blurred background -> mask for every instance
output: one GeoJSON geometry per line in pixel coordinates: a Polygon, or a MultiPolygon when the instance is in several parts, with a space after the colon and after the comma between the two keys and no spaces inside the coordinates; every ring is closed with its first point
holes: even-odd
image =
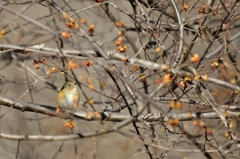
{"type": "MultiPolygon", "coordinates": [[[[75,111],[81,111],[88,112],[119,109],[118,114],[129,114],[129,110],[121,105],[126,105],[123,96],[128,100],[132,100],[132,97],[123,85],[118,75],[112,73],[112,77],[99,63],[108,64],[109,68],[113,63],[121,71],[121,75],[132,87],[135,93],[146,101],[148,107],[142,114],[161,114],[165,116],[177,113],[216,112],[197,95],[194,85],[194,78],[188,80],[183,76],[159,71],[142,66],[132,65],[125,59],[106,61],[94,46],[94,42],[106,52],[117,52],[127,57],[136,58],[171,67],[176,59],[181,40],[179,22],[174,5],[175,3],[184,26],[183,32],[182,59],[178,70],[189,72],[184,66],[192,66],[197,72],[199,76],[204,75],[238,86],[239,82],[239,1],[218,1],[152,0],[120,1],[84,0],[50,1],[39,0],[33,1],[1,1],[0,7],[0,93],[7,97],[33,103],[57,107],[57,96],[64,82],[70,80],[79,82],[78,87],[81,96],[80,105],[75,111]],[[148,95],[162,83],[166,83],[165,87],[157,92],[153,99],[144,99],[148,95]],[[89,40],[84,33],[91,37],[95,42],[89,40]],[[162,101],[160,97],[168,97],[162,101]],[[170,79],[166,81],[166,74],[170,79]],[[89,53],[94,57],[88,57],[89,53]]],[[[17,141],[0,138],[0,158],[9,159],[15,158],[22,159],[34,158],[35,159],[92,158],[111,159],[134,158],[138,159],[151,158],[217,158],[224,157],[234,158],[239,156],[239,148],[235,143],[220,149],[222,145],[233,140],[230,131],[238,136],[239,121],[237,116],[233,118],[226,118],[229,128],[225,127],[219,118],[196,118],[185,121],[174,119],[166,121],[146,122],[137,122],[135,127],[133,123],[115,132],[84,139],[57,141],[17,141]],[[224,150],[224,155],[220,152],[224,150]]],[[[75,126],[73,130],[63,126],[66,120],[59,118],[34,112],[26,112],[2,105],[0,105],[0,132],[15,135],[60,135],[96,131],[114,125],[118,122],[100,121],[74,120],[75,126]]],[[[212,83],[203,80],[200,87],[219,110],[230,107],[238,111],[239,98],[238,91],[223,87],[218,82],[212,83]]],[[[132,102],[131,111],[136,112],[136,104],[132,102]]]]}

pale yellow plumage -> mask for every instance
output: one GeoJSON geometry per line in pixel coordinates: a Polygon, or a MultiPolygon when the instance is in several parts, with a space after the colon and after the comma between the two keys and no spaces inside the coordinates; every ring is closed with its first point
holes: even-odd
{"type": "Polygon", "coordinates": [[[69,81],[65,83],[64,84],[61,90],[58,95],[58,99],[57,102],[59,108],[68,109],[72,109],[76,108],[79,104],[80,98],[79,92],[77,90],[76,83],[71,81],[69,81]]]}

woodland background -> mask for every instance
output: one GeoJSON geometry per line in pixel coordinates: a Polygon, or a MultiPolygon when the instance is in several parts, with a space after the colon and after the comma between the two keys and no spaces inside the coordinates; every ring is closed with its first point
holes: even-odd
{"type": "Polygon", "coordinates": [[[227,0],[113,0],[79,0],[57,1],[47,0],[25,1],[7,1],[2,0],[0,6],[0,119],[0,158],[9,159],[78,158],[120,159],[147,158],[239,158],[239,96],[240,70],[239,63],[240,27],[239,1],[227,0]],[[60,113],[56,113],[56,105],[57,95],[64,82],[69,80],[76,81],[81,95],[80,106],[74,111],[67,110],[60,113]],[[73,129],[63,126],[67,119],[73,119],[75,124],[73,129]]]}

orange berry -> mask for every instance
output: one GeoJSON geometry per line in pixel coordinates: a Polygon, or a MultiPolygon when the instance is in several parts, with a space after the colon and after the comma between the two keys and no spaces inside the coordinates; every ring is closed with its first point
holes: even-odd
{"type": "Polygon", "coordinates": [[[94,104],[93,98],[92,100],[91,98],[88,102],[89,105],[90,103],[90,105],[94,104]]]}
{"type": "Polygon", "coordinates": [[[146,78],[145,74],[141,75],[140,74],[141,81],[144,82],[145,82],[146,78]]]}
{"type": "Polygon", "coordinates": [[[226,68],[226,65],[225,64],[221,64],[221,68],[226,68]]]}
{"type": "Polygon", "coordinates": [[[122,42],[121,40],[117,40],[113,43],[117,46],[119,46],[123,43],[122,42]]]}
{"type": "Polygon", "coordinates": [[[179,125],[179,120],[177,119],[170,119],[167,121],[168,123],[169,124],[173,127],[175,127],[179,125]]]}
{"type": "Polygon", "coordinates": [[[171,82],[171,78],[172,78],[170,74],[166,74],[165,76],[164,74],[163,80],[164,84],[170,83],[171,82]]]}
{"type": "Polygon", "coordinates": [[[180,81],[178,84],[179,87],[180,85],[181,89],[183,89],[184,90],[186,86],[185,82],[184,81],[180,81]]]}
{"type": "Polygon", "coordinates": [[[127,63],[127,58],[123,58],[122,61],[125,63],[127,63]]]}
{"type": "Polygon", "coordinates": [[[216,97],[218,96],[218,91],[217,90],[213,90],[212,93],[213,96],[216,97]]]}
{"type": "Polygon", "coordinates": [[[91,112],[87,112],[85,116],[83,117],[86,119],[88,119],[91,115],[92,113],[91,112]]]}
{"type": "Polygon", "coordinates": [[[168,122],[168,124],[172,125],[173,124],[173,120],[171,119],[170,119],[166,122],[168,122]]]}
{"type": "Polygon", "coordinates": [[[193,54],[195,55],[191,58],[191,62],[194,63],[198,62],[200,59],[198,54],[193,54]]]}
{"type": "Polygon", "coordinates": [[[86,24],[87,23],[86,19],[82,18],[80,20],[81,23],[86,24]]]}
{"type": "Polygon", "coordinates": [[[198,125],[198,121],[194,120],[193,122],[193,126],[197,126],[198,125]]]}
{"type": "Polygon", "coordinates": [[[169,101],[169,104],[170,108],[174,109],[176,105],[175,106],[175,101],[171,100],[173,101],[169,101]]]}
{"type": "Polygon", "coordinates": [[[191,117],[191,113],[189,111],[186,115],[187,118],[190,118],[191,117]]]}
{"type": "Polygon", "coordinates": [[[87,87],[91,90],[89,91],[93,91],[94,90],[94,86],[91,84],[87,87]]]}
{"type": "Polygon", "coordinates": [[[117,50],[121,52],[126,52],[126,46],[118,46],[117,50]]]}
{"type": "Polygon", "coordinates": [[[114,66],[110,66],[110,70],[113,71],[115,70],[115,67],[114,66]]]}
{"type": "Polygon", "coordinates": [[[118,31],[118,34],[119,36],[123,34],[122,31],[118,31]]]}
{"type": "Polygon", "coordinates": [[[204,80],[205,81],[207,81],[208,77],[208,75],[204,74],[206,75],[201,76],[200,78],[204,80]]]}
{"type": "Polygon", "coordinates": [[[87,67],[91,66],[90,65],[90,62],[88,61],[84,61],[82,64],[82,66],[87,67]]]}
{"type": "Polygon", "coordinates": [[[202,129],[205,124],[203,121],[200,121],[198,124],[200,129],[202,129]]]}
{"type": "Polygon", "coordinates": [[[33,61],[33,65],[35,65],[39,63],[37,62],[39,61],[35,60],[33,61]]]}
{"type": "Polygon", "coordinates": [[[161,50],[160,46],[159,48],[158,46],[155,50],[156,53],[159,53],[161,50]]]}
{"type": "Polygon", "coordinates": [[[64,125],[64,127],[69,127],[67,128],[73,129],[74,127],[74,123],[69,121],[67,121],[64,125]]]}
{"type": "Polygon", "coordinates": [[[83,76],[81,75],[78,76],[79,81],[83,80],[83,76]]]}
{"type": "Polygon", "coordinates": [[[36,64],[34,67],[37,71],[40,67],[40,66],[36,64]]]}
{"type": "Polygon", "coordinates": [[[91,24],[90,26],[89,24],[89,29],[86,31],[91,35],[89,36],[93,36],[93,34],[95,30],[95,28],[93,24],[91,24]]]}
{"type": "Polygon", "coordinates": [[[163,80],[159,79],[155,82],[159,85],[163,82],[161,81],[163,80]]]}
{"type": "Polygon", "coordinates": [[[224,135],[224,137],[228,138],[229,137],[229,133],[227,132],[225,132],[224,135]]]}
{"type": "Polygon", "coordinates": [[[167,71],[169,68],[167,65],[163,65],[163,71],[167,71]]]}
{"type": "Polygon", "coordinates": [[[94,117],[98,117],[97,118],[102,116],[96,111],[94,113],[94,117]]]}
{"type": "Polygon", "coordinates": [[[118,40],[123,41],[123,37],[121,35],[120,37],[119,35],[118,40]]]}
{"type": "Polygon", "coordinates": [[[95,31],[93,30],[95,30],[95,26],[92,24],[90,25],[89,26],[89,30],[95,31]]]}
{"type": "Polygon", "coordinates": [[[74,68],[78,68],[78,64],[74,62],[71,60],[69,60],[68,63],[68,65],[67,69],[70,70],[73,68],[76,69],[74,68]]]}
{"type": "Polygon", "coordinates": [[[80,27],[77,23],[74,27],[77,31],[80,27]]]}
{"type": "Polygon", "coordinates": [[[87,79],[87,83],[90,84],[92,83],[92,80],[89,76],[87,79]]]}
{"type": "Polygon", "coordinates": [[[217,61],[212,61],[211,63],[211,67],[218,67],[218,65],[219,65],[217,61]]]}
{"type": "Polygon", "coordinates": [[[54,67],[51,68],[51,73],[52,73],[56,72],[56,68],[54,67]]]}
{"type": "Polygon", "coordinates": [[[74,18],[70,18],[70,22],[73,22],[71,23],[75,22],[75,19],[74,18]]]}
{"type": "Polygon", "coordinates": [[[51,67],[50,69],[46,71],[46,74],[55,73],[57,71],[55,67],[51,67]]]}
{"type": "Polygon", "coordinates": [[[181,102],[177,102],[176,105],[176,109],[182,109],[183,105],[181,102]]]}
{"type": "Polygon", "coordinates": [[[0,31],[0,35],[1,33],[2,35],[5,33],[4,29],[1,29],[0,31]]]}
{"type": "Polygon", "coordinates": [[[105,87],[105,82],[100,82],[100,87],[103,88],[105,87]]]}
{"type": "Polygon", "coordinates": [[[46,59],[45,58],[40,61],[42,64],[46,64],[46,59]]]}
{"type": "Polygon", "coordinates": [[[67,19],[68,17],[69,19],[69,15],[67,13],[63,13],[63,18],[67,19]]]}
{"type": "Polygon", "coordinates": [[[118,27],[123,27],[124,25],[124,23],[122,22],[117,22],[114,24],[118,27]]]}
{"type": "Polygon", "coordinates": [[[66,32],[62,32],[61,35],[63,37],[67,39],[70,38],[70,34],[66,32]]]}
{"type": "Polygon", "coordinates": [[[206,5],[202,5],[202,6],[198,13],[199,14],[205,13],[206,7],[206,5]]]}
{"type": "Polygon", "coordinates": [[[224,112],[224,117],[227,118],[228,117],[228,113],[226,112],[224,112]]]}
{"type": "Polygon", "coordinates": [[[194,77],[194,80],[199,80],[201,77],[198,75],[194,77]]]}
{"type": "Polygon", "coordinates": [[[185,76],[184,81],[192,81],[192,79],[188,77],[186,77],[185,76]]]}
{"type": "Polygon", "coordinates": [[[72,28],[72,25],[71,27],[70,22],[66,22],[66,27],[70,29],[72,28]]]}
{"type": "Polygon", "coordinates": [[[183,11],[187,11],[188,7],[189,6],[184,3],[182,8],[180,9],[183,11]]]}
{"type": "Polygon", "coordinates": [[[138,70],[138,66],[134,65],[132,67],[134,71],[137,71],[138,70]]]}
{"type": "Polygon", "coordinates": [[[179,124],[179,120],[178,119],[174,119],[174,126],[178,126],[179,124]]]}
{"type": "Polygon", "coordinates": [[[206,130],[205,130],[207,134],[211,134],[211,129],[210,128],[206,128],[206,130]]]}

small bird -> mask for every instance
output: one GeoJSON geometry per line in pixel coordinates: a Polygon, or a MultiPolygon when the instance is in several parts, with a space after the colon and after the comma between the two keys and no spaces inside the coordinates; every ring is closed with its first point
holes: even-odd
{"type": "MultiPolygon", "coordinates": [[[[77,107],[78,107],[80,99],[80,95],[78,91],[77,90],[76,83],[71,81],[65,82],[61,89],[58,95],[57,104],[58,104],[58,108],[56,112],[59,112],[60,109],[73,110],[77,107]]],[[[71,119],[64,124],[65,127],[74,128],[74,122],[73,124],[72,119],[71,119]]]]}
{"type": "Polygon", "coordinates": [[[58,95],[57,103],[59,108],[70,110],[72,110],[76,108],[77,107],[78,107],[80,99],[80,95],[77,89],[76,84],[75,82],[69,81],[65,83],[64,84],[61,89],[58,95]]]}

